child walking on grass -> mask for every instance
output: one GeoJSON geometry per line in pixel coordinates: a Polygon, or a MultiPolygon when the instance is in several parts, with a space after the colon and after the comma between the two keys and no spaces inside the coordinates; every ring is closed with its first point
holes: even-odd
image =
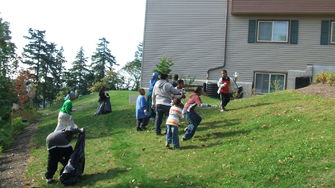
{"type": "Polygon", "coordinates": [[[145,130],[150,118],[147,114],[147,109],[146,111],[147,103],[145,96],[145,91],[142,87],[139,91],[140,95],[137,97],[136,106],[136,115],[137,123],[136,130],[139,131],[145,130]]]}
{"type": "Polygon", "coordinates": [[[179,149],[180,147],[179,143],[178,128],[180,124],[180,118],[183,118],[182,112],[183,106],[180,99],[175,97],[174,99],[173,97],[173,105],[170,109],[168,118],[166,122],[167,129],[166,138],[166,147],[169,148],[170,148],[170,144],[173,144],[173,149],[179,149]]]}

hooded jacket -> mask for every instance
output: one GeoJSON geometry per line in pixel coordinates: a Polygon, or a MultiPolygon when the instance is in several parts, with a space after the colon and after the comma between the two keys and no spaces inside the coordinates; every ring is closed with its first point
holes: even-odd
{"type": "Polygon", "coordinates": [[[152,98],[152,105],[156,105],[161,104],[167,106],[171,106],[171,104],[172,96],[180,94],[180,92],[179,90],[174,88],[171,83],[170,83],[165,80],[158,80],[155,85],[153,89],[152,98]]]}

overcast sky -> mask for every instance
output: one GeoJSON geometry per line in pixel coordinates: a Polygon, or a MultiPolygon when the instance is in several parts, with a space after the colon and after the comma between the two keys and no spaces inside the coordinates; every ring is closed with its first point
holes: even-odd
{"type": "Polygon", "coordinates": [[[81,46],[84,48],[85,56],[89,58],[89,64],[91,56],[97,47],[98,39],[104,37],[110,42],[109,48],[115,57],[118,64],[123,65],[127,62],[132,61],[138,44],[143,41],[144,22],[145,14],[145,0],[0,0],[0,16],[5,21],[10,22],[10,29],[12,33],[12,40],[17,46],[17,52],[21,53],[24,46],[28,41],[22,37],[28,35],[28,29],[46,30],[46,40],[57,44],[59,49],[62,45],[64,49],[64,54],[68,62],[66,66],[68,68],[74,59],[81,46]]]}

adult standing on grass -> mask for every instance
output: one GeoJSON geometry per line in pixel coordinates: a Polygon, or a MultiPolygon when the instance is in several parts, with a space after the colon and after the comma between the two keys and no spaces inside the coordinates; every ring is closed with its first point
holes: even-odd
{"type": "Polygon", "coordinates": [[[155,118],[156,114],[155,111],[156,110],[152,108],[152,92],[156,82],[158,81],[158,73],[156,72],[155,71],[152,75],[152,79],[150,80],[149,87],[147,95],[147,113],[150,119],[151,118],[155,118]]]}
{"type": "Polygon", "coordinates": [[[217,84],[219,89],[218,90],[219,95],[220,93],[221,105],[221,112],[227,111],[226,106],[229,102],[231,97],[230,88],[229,89],[231,80],[230,79],[227,75],[227,71],[225,69],[221,71],[221,77],[218,82],[217,84]]]}
{"type": "Polygon", "coordinates": [[[163,118],[163,116],[168,117],[171,106],[172,96],[180,94],[180,91],[176,89],[172,86],[172,84],[167,81],[168,75],[161,72],[160,76],[160,80],[157,81],[153,89],[152,98],[152,108],[155,108],[156,112],[155,130],[157,135],[161,135],[161,126],[163,118]]]}
{"type": "Polygon", "coordinates": [[[201,86],[198,86],[194,92],[195,93],[191,94],[187,102],[184,107],[183,112],[184,110],[184,115],[187,120],[190,124],[189,126],[184,129],[185,130],[185,134],[182,139],[183,139],[183,141],[191,139],[194,135],[196,130],[202,119],[195,111],[195,109],[197,106],[204,107],[217,107],[217,105],[211,105],[203,103],[202,102],[200,97],[202,93],[202,89],[201,86]]]}
{"type": "Polygon", "coordinates": [[[77,128],[77,126],[74,122],[72,118],[72,110],[73,112],[72,105],[72,101],[76,99],[75,95],[73,91],[72,91],[68,93],[69,94],[65,97],[65,101],[62,106],[58,116],[58,122],[57,126],[54,131],[63,130],[61,129],[70,128],[77,128]]]}
{"type": "Polygon", "coordinates": [[[83,128],[77,129],[79,128],[66,128],[66,129],[55,131],[49,134],[46,139],[46,144],[48,152],[48,156],[47,171],[45,174],[46,180],[49,184],[54,182],[53,177],[55,173],[57,170],[58,162],[62,163],[63,167],[60,173],[61,174],[64,168],[68,162],[72,153],[73,153],[73,149],[70,143],[74,134],[81,133],[85,132],[83,128]]]}

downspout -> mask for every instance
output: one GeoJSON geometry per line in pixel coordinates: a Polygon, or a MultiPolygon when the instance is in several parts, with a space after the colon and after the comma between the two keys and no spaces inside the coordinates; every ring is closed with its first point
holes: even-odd
{"type": "Polygon", "coordinates": [[[207,71],[207,79],[206,77],[207,81],[209,77],[209,72],[216,69],[223,68],[225,67],[226,63],[227,59],[226,61],[227,51],[227,45],[228,29],[228,23],[229,19],[228,21],[229,13],[230,9],[229,8],[230,4],[229,3],[230,0],[227,0],[226,14],[225,27],[225,35],[224,54],[223,65],[217,67],[211,68],[210,67],[207,71]]]}

